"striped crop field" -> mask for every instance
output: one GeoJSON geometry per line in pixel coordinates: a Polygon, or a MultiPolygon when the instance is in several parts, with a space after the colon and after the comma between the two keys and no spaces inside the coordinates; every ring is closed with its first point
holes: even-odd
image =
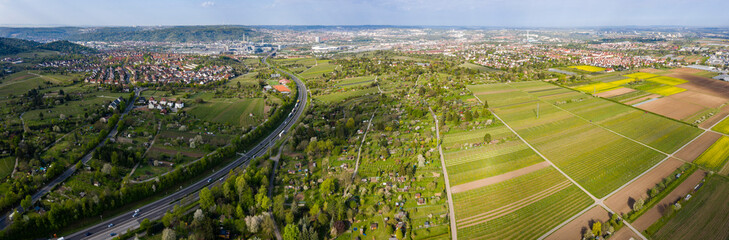
{"type": "Polygon", "coordinates": [[[556,95],[535,96],[534,89],[550,89],[555,86],[541,81],[500,84],[510,86],[519,91],[509,92],[508,98],[496,100],[500,94],[476,94],[479,99],[499,102],[496,106],[490,105],[493,112],[548,159],[596,197],[604,196],[654,165],[667,156],[661,152],[671,153],[699,134],[700,130],[691,126],[642,111],[617,103],[575,92],[556,95]]]}
{"type": "Polygon", "coordinates": [[[459,237],[465,239],[535,239],[590,205],[592,200],[551,166],[534,172],[501,182],[465,192],[454,194],[454,206],[459,237]]]}

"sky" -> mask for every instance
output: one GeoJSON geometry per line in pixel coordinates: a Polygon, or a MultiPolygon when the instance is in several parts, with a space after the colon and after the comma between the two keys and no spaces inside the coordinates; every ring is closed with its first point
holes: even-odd
{"type": "Polygon", "coordinates": [[[406,25],[429,26],[485,26],[508,27],[580,27],[603,26],[653,26],[658,25],[716,27],[729,26],[729,1],[725,0],[572,0],[549,1],[545,0],[237,0],[21,0],[0,0],[0,25],[11,26],[145,26],[168,25],[406,25]]]}

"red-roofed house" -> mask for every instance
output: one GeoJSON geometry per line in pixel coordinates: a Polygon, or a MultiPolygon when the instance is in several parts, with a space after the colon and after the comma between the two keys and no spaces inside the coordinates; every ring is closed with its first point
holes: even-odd
{"type": "Polygon", "coordinates": [[[291,92],[291,90],[284,85],[277,85],[273,86],[274,89],[279,92],[287,94],[291,92]]]}

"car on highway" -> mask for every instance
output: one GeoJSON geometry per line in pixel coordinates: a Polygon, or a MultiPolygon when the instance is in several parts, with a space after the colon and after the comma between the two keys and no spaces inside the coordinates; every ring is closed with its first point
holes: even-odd
{"type": "Polygon", "coordinates": [[[86,231],[85,236],[89,236],[93,234],[91,232],[87,232],[86,231]]]}
{"type": "Polygon", "coordinates": [[[109,236],[113,236],[112,237],[117,235],[117,233],[113,232],[109,234],[111,235],[109,236]]]}
{"type": "Polygon", "coordinates": [[[209,178],[207,181],[209,184],[212,180],[212,178],[209,178]]]}
{"type": "Polygon", "coordinates": [[[114,226],[114,225],[115,224],[111,223],[106,227],[110,228],[114,226]]]}

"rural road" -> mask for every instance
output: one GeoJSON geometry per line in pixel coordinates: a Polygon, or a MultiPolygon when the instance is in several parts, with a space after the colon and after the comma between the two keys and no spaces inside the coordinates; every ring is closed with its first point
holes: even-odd
{"type": "MultiPolygon", "coordinates": [[[[197,198],[198,191],[204,187],[209,187],[216,181],[223,181],[231,170],[243,164],[247,163],[252,159],[264,155],[280,138],[280,134],[284,133],[293,126],[296,121],[304,112],[307,99],[307,88],[301,80],[288,72],[282,71],[290,76],[297,83],[297,100],[298,102],[290,115],[270,134],[245,154],[221,169],[217,170],[206,178],[194,183],[158,200],[139,208],[139,217],[133,217],[134,211],[127,212],[67,236],[66,239],[110,239],[112,233],[121,234],[127,231],[138,227],[142,219],[147,218],[151,220],[155,220],[161,218],[167,211],[172,210],[174,205],[181,199],[189,195],[192,195],[197,198]],[[114,225],[109,227],[110,223],[114,225]]],[[[268,65],[267,60],[272,54],[262,60],[268,65]]]]}

